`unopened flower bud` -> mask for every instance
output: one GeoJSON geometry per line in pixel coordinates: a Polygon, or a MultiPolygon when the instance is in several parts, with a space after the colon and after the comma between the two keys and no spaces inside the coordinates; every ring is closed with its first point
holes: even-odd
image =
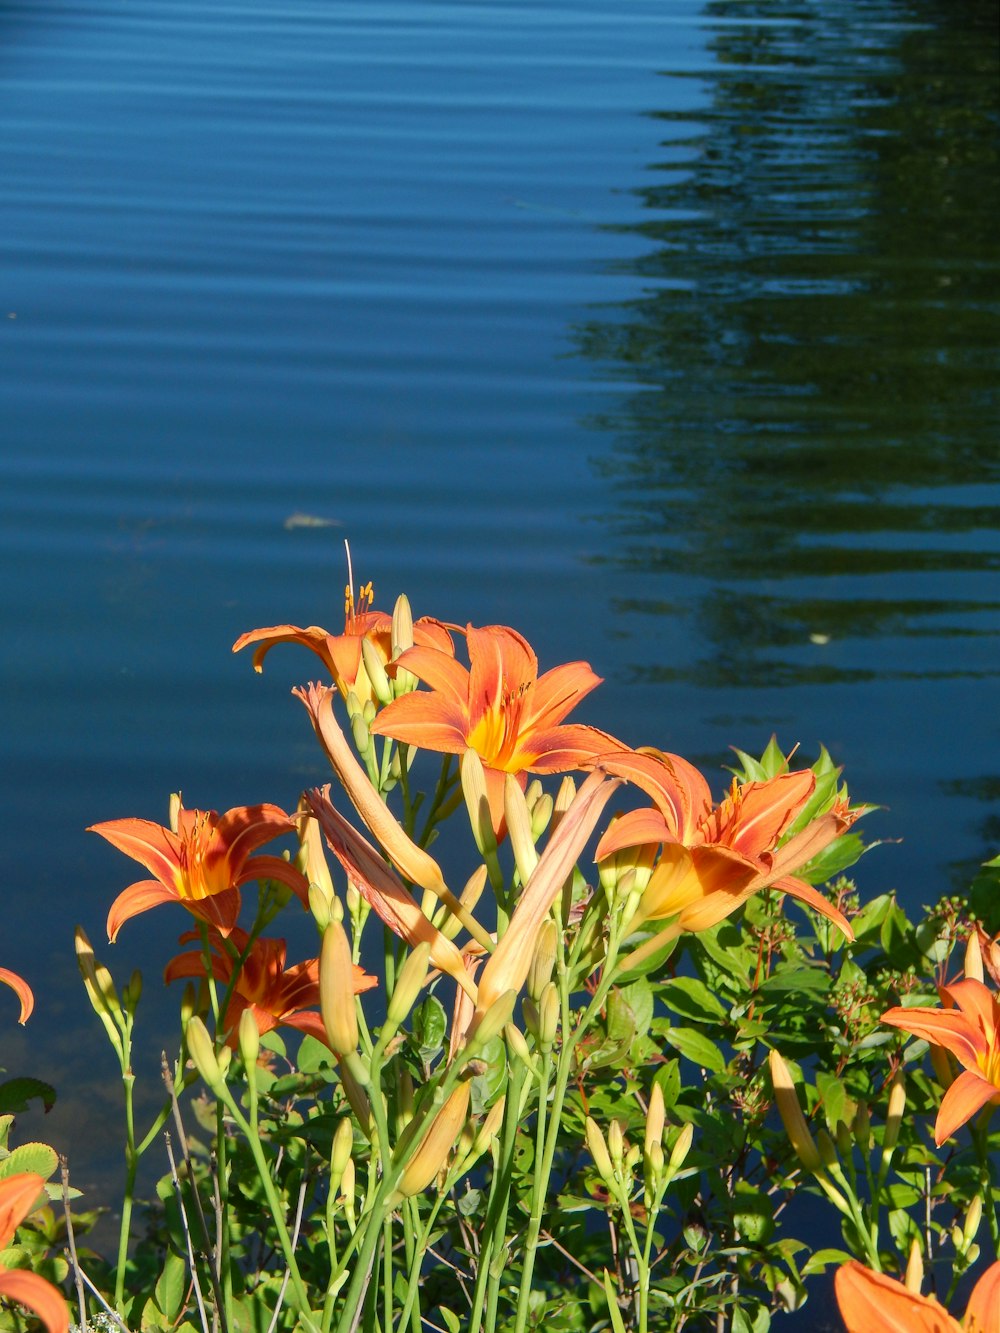
{"type": "Polygon", "coordinates": [[[964,968],[965,978],[983,982],[984,978],[983,958],[977,933],[973,932],[969,937],[965,953],[964,968]]]}
{"type": "Polygon", "coordinates": [[[664,1173],[665,1165],[662,1144],[658,1141],[653,1141],[644,1154],[644,1175],[647,1192],[651,1195],[655,1192],[664,1173]]]}
{"type": "Polygon", "coordinates": [[[320,932],[324,932],[331,919],[331,900],[317,884],[310,882],[308,890],[308,898],[310,911],[320,932]]]}
{"type": "Polygon", "coordinates": [[[691,1122],[685,1122],[670,1152],[668,1163],[668,1168],[671,1175],[681,1169],[687,1157],[693,1142],[694,1127],[691,1122]]]}
{"type": "Polygon", "coordinates": [[[527,882],[539,859],[531,829],[531,817],[524,796],[514,774],[504,774],[504,809],[508,835],[514,855],[516,868],[522,884],[527,882]]]}
{"type": "Polygon", "coordinates": [[[855,1141],[863,1154],[867,1154],[871,1147],[871,1123],[869,1110],[866,1101],[859,1101],[853,1121],[852,1129],[855,1141]]]}
{"type": "Polygon", "coordinates": [[[193,983],[188,982],[183,991],[180,1004],[180,1014],[182,1029],[186,1030],[189,1022],[197,1007],[197,995],[193,983]]]}
{"type": "Polygon", "coordinates": [[[371,745],[371,740],[369,730],[361,711],[354,713],[350,720],[353,741],[359,754],[363,756],[367,754],[371,745]]]}
{"type": "Polygon", "coordinates": [[[460,762],[461,783],[473,835],[477,847],[483,857],[495,857],[497,849],[496,837],[493,828],[482,760],[476,751],[470,748],[465,751],[460,762]]]}
{"type": "Polygon", "coordinates": [[[977,1263],[981,1253],[981,1248],[978,1243],[973,1243],[969,1248],[965,1256],[968,1264],[971,1267],[977,1263]]]}
{"type": "Polygon", "coordinates": [[[551,820],[550,833],[554,834],[562,818],[572,804],[576,794],[576,785],[572,777],[567,775],[563,778],[555,798],[553,812],[551,820]]]}
{"type": "Polygon", "coordinates": [[[616,1119],[612,1119],[607,1131],[607,1142],[611,1160],[616,1167],[621,1168],[624,1157],[624,1137],[621,1123],[616,1119]]]}
{"type": "Polygon", "coordinates": [[[425,941],[418,944],[407,957],[398,973],[395,986],[387,1007],[387,1027],[394,1032],[408,1017],[427,978],[429,967],[430,944],[425,941]]]}
{"type": "Polygon", "coordinates": [[[536,1071],[536,1066],[524,1036],[514,1024],[508,1023],[504,1030],[507,1041],[513,1054],[533,1075],[536,1071]]]}
{"type": "Polygon", "coordinates": [[[809,1130],[800,1106],[794,1084],[787,1066],[778,1052],[773,1048],[769,1054],[769,1064],[778,1110],[793,1150],[802,1166],[810,1172],[817,1172],[821,1166],[820,1154],[809,1130]]]}
{"type": "Polygon", "coordinates": [[[947,1090],[955,1079],[955,1073],[948,1052],[942,1047],[932,1044],[929,1048],[930,1061],[936,1078],[943,1090],[947,1090]]]}
{"type": "Polygon", "coordinates": [[[336,1190],[342,1178],[353,1149],[353,1126],[349,1117],[342,1117],[338,1123],[333,1136],[331,1155],[331,1189],[336,1190]]]}
{"type": "Polygon", "coordinates": [[[983,1195],[977,1194],[970,1203],[963,1229],[963,1249],[967,1248],[975,1238],[978,1232],[983,1212],[983,1195]]]}
{"type": "Polygon", "coordinates": [[[353,980],[353,963],[350,946],[343,925],[332,920],[324,932],[321,950],[319,972],[320,1008],[324,1026],[331,1047],[336,1054],[343,1056],[356,1050],[358,1042],[358,1029],[353,980]]]}
{"type": "Polygon", "coordinates": [[[895,1075],[891,1083],[885,1130],[883,1138],[883,1155],[891,1152],[895,1146],[899,1133],[906,1102],[905,1081],[901,1068],[895,1075]]]}
{"type": "Polygon", "coordinates": [[[539,1047],[543,1050],[551,1049],[558,1028],[560,1012],[560,1002],[558,990],[554,982],[550,981],[543,990],[539,1000],[538,1011],[539,1015],[538,1034],[539,1047]]]}
{"type": "Polygon", "coordinates": [[[907,1290],[915,1295],[919,1295],[924,1275],[924,1267],[923,1258],[918,1240],[914,1238],[911,1243],[905,1275],[904,1284],[907,1290]]]}
{"type": "Polygon", "coordinates": [[[347,1221],[352,1233],[356,1228],[356,1213],[355,1204],[356,1182],[356,1170],[353,1158],[349,1157],[343,1171],[340,1182],[340,1197],[343,1204],[347,1221]]]}
{"type": "MultiPolygon", "coordinates": [[[[487,867],[481,864],[469,878],[458,900],[467,913],[473,913],[487,881],[487,867]]],[[[453,939],[458,933],[462,926],[461,918],[448,910],[446,906],[442,906],[439,930],[448,939],[453,939]]]]}
{"type": "Polygon", "coordinates": [[[502,1122],[505,1105],[505,1096],[501,1095],[489,1110],[478,1131],[473,1147],[475,1154],[479,1157],[490,1148],[498,1133],[502,1122]]]}
{"type": "Polygon", "coordinates": [[[374,693],[380,704],[385,705],[393,700],[393,692],[380,653],[370,639],[363,637],[361,643],[364,666],[374,693]]]}
{"type": "Polygon", "coordinates": [[[831,1172],[840,1172],[840,1164],[836,1145],[825,1128],[820,1128],[816,1136],[816,1140],[821,1160],[825,1169],[831,1172]]]}
{"type": "Polygon", "coordinates": [[[529,811],[533,811],[536,804],[543,794],[543,788],[539,779],[535,778],[527,785],[525,792],[525,798],[529,811]]]}
{"type": "Polygon", "coordinates": [[[391,655],[393,660],[397,659],[400,654],[413,646],[414,642],[412,613],[409,601],[405,594],[400,594],[397,598],[392,615],[391,644],[391,655]]]}
{"type": "Polygon", "coordinates": [[[204,1024],[199,1017],[193,1016],[188,1023],[186,1037],[188,1052],[198,1072],[203,1079],[214,1091],[224,1086],[223,1072],[212,1041],[204,1024]]]}
{"type": "Polygon", "coordinates": [[[600,1129],[596,1122],[588,1115],[585,1122],[586,1140],[596,1168],[603,1181],[610,1186],[614,1180],[614,1170],[608,1148],[600,1129]]]}
{"type": "Polygon", "coordinates": [[[182,809],[182,797],[180,792],[170,793],[168,804],[168,824],[172,832],[176,834],[178,830],[180,809],[182,809]]]}
{"type": "Polygon", "coordinates": [[[464,1126],[470,1098],[470,1085],[467,1081],[459,1084],[435,1115],[421,1141],[408,1160],[397,1188],[402,1197],[410,1197],[426,1189],[442,1169],[464,1126]]]}
{"type": "Polygon", "coordinates": [[[553,798],[547,793],[543,793],[539,798],[531,810],[531,831],[533,839],[536,843],[542,836],[548,826],[553,814],[554,806],[553,798]]]}
{"type": "Polygon", "coordinates": [[[537,1041],[539,1032],[539,1013],[537,1005],[530,999],[526,997],[522,1001],[522,1013],[526,1030],[530,1032],[537,1041]]]}
{"type": "Polygon", "coordinates": [[[143,979],[141,971],[134,969],[123,995],[123,1001],[129,1011],[134,1014],[140,1000],[143,989],[143,979]]]}
{"type": "Polygon", "coordinates": [[[655,1081],[652,1086],[647,1109],[644,1142],[644,1151],[648,1154],[653,1144],[662,1144],[662,1140],[665,1122],[665,1107],[662,1086],[655,1081]]]}
{"type": "Polygon", "coordinates": [[[546,917],[540,928],[527,979],[527,994],[537,1002],[552,976],[558,947],[559,933],[557,923],[550,917],[546,917]]]}
{"type": "Polygon", "coordinates": [[[510,1019],[516,999],[516,992],[511,989],[500,995],[479,1018],[466,1043],[465,1055],[468,1059],[482,1051],[485,1046],[504,1029],[510,1019]]]}
{"type": "Polygon", "coordinates": [[[239,1049],[246,1069],[252,1071],[256,1066],[259,1054],[260,1044],[260,1033],[258,1025],[249,1005],[241,1015],[239,1024],[238,1035],[239,1049]]]}

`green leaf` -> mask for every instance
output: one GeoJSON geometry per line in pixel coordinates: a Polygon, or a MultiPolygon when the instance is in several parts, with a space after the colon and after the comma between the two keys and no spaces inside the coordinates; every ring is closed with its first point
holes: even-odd
{"type": "Polygon", "coordinates": [[[27,1111],[29,1101],[34,1098],[39,1098],[46,1113],[53,1108],[56,1098],[56,1091],[47,1083],[30,1077],[23,1077],[6,1081],[0,1085],[0,1115],[23,1113],[27,1111]]]}
{"type": "Polygon", "coordinates": [[[300,1045],[296,1064],[300,1073],[305,1074],[316,1073],[325,1068],[335,1069],[336,1065],[336,1060],[332,1052],[326,1045],[310,1034],[305,1034],[300,1045]]]}
{"type": "Polygon", "coordinates": [[[154,1293],[157,1306],[171,1324],[175,1323],[182,1310],[187,1286],[187,1261],[178,1254],[168,1251],[163,1270],[155,1286],[154,1293]]]}
{"type": "Polygon", "coordinates": [[[604,1287],[608,1310],[614,1333],[626,1333],[625,1327],[609,1271],[605,1267],[604,1272],[604,1287]]]}
{"type": "Polygon", "coordinates": [[[818,1272],[824,1272],[826,1268],[832,1264],[841,1265],[851,1260],[854,1256],[846,1251],[834,1248],[825,1248],[817,1251],[807,1259],[802,1269],[802,1275],[806,1276],[818,1272]]]}
{"type": "Polygon", "coordinates": [[[701,981],[694,978],[678,977],[667,981],[660,988],[661,995],[668,1007],[685,1017],[697,1021],[726,1020],[727,1011],[708,987],[701,981]]]}
{"type": "Polygon", "coordinates": [[[0,1162],[0,1180],[21,1172],[37,1173],[46,1181],[58,1168],[58,1157],[54,1149],[43,1143],[28,1143],[19,1146],[0,1162]]]}
{"type": "Polygon", "coordinates": [[[681,1089],[681,1079],[679,1061],[674,1058],[666,1062],[656,1074],[654,1082],[659,1084],[663,1095],[665,1109],[669,1110],[675,1105],[681,1089]]]}
{"type": "Polygon", "coordinates": [[[831,987],[831,978],[824,969],[817,967],[780,965],[773,975],[765,979],[758,988],[761,993],[806,992],[813,994],[824,994],[831,987]]]}
{"type": "Polygon", "coordinates": [[[461,1333],[461,1322],[458,1316],[447,1307],[439,1305],[438,1312],[444,1323],[449,1333],[461,1333]]]}
{"type": "Polygon", "coordinates": [[[843,1083],[835,1075],[817,1070],[816,1079],[816,1086],[820,1096],[827,1125],[832,1134],[835,1130],[839,1121],[846,1120],[846,1108],[847,1094],[843,1083]]]}
{"type": "Polygon", "coordinates": [[[413,1037],[421,1056],[425,1061],[430,1059],[442,1048],[448,1025],[447,1016],[443,1006],[436,996],[429,995],[413,1010],[412,1025],[413,1037]]]}
{"type": "Polygon", "coordinates": [[[855,864],[868,848],[857,833],[845,833],[831,843],[814,858],[796,871],[796,876],[811,884],[820,884],[828,882],[855,864]]]}
{"type": "Polygon", "coordinates": [[[719,1048],[707,1038],[697,1031],[683,1028],[671,1028],[665,1035],[668,1042],[686,1058],[699,1066],[715,1072],[722,1072],[726,1066],[726,1062],[719,1048]]]}

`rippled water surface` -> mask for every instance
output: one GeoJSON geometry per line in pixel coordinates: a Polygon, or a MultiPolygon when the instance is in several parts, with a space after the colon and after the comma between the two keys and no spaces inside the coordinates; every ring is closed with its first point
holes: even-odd
{"type": "MultiPolygon", "coordinates": [[[[897,888],[910,905],[933,901],[997,848],[1000,450],[997,443],[998,113],[995,5],[924,0],[670,0],[572,4],[72,3],[41,0],[0,7],[0,537],[5,764],[3,961],[25,970],[43,1001],[29,1037],[87,1086],[81,1044],[91,1036],[69,965],[71,926],[82,920],[95,937],[131,866],[82,828],[127,813],[159,819],[179,786],[191,805],[284,802],[321,773],[303,718],[286,693],[314,664],[283,649],[260,680],[228,649],[241,630],[277,622],[338,624],[345,537],[383,605],[405,588],[421,613],[519,626],[547,664],[585,656],[607,680],[580,715],[630,740],[684,751],[721,779],[727,746],[825,742],[846,766],[853,793],[890,807],[870,820],[872,836],[905,839],[862,863],[863,890],[897,888]]],[[[166,911],[130,924],[111,957],[155,976],[181,927],[166,911]]],[[[28,1049],[19,1034],[4,1043],[13,1067],[28,1049]]],[[[114,1097],[93,1093],[94,1132],[114,1097]]]]}

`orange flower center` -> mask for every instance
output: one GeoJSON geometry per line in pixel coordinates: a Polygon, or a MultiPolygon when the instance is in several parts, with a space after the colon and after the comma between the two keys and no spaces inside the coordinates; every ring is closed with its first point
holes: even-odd
{"type": "Polygon", "coordinates": [[[1000,1090],[1000,1042],[991,1045],[986,1055],[979,1058],[980,1069],[984,1078],[1000,1090]]]}
{"type": "Polygon", "coordinates": [[[357,620],[371,609],[374,598],[372,581],[362,585],[355,600],[351,582],[345,586],[345,634],[357,634],[357,620]]]}
{"type": "Polygon", "coordinates": [[[519,762],[518,747],[523,702],[531,687],[530,682],[522,682],[514,689],[505,691],[499,700],[487,706],[480,720],[466,738],[467,745],[477,752],[488,767],[518,774],[525,766],[519,762]]]}
{"type": "Polygon", "coordinates": [[[200,900],[223,892],[232,887],[232,873],[225,849],[220,848],[215,822],[209,812],[201,812],[186,832],[179,851],[175,886],[181,899],[200,900]]]}

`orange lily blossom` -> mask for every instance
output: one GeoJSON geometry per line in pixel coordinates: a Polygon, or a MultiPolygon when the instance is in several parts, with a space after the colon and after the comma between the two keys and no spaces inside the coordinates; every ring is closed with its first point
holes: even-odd
{"type": "Polygon", "coordinates": [[[5,968],[0,968],[0,983],[6,984],[15,992],[20,1002],[20,1013],[18,1021],[22,1024],[26,1022],[34,1007],[34,999],[32,990],[24,980],[17,974],[5,968]]]}
{"type": "Polygon", "coordinates": [[[657,806],[623,814],[608,828],[597,849],[598,861],[626,849],[660,843],[660,854],[637,911],[635,922],[675,918],[665,934],[704,930],[721,922],[757,891],[770,887],[799,899],[835,923],[849,940],[854,937],[846,918],[814,888],[791,873],[808,862],[852,824],[862,811],[849,809],[843,800],[781,843],[781,839],[808,803],[816,784],[811,769],[785,773],[765,781],[740,784],[734,779],[729,794],[716,806],[703,775],[682,757],[650,749],[602,756],[601,767],[637,785],[652,797],[657,806]]]}
{"type": "Polygon", "coordinates": [[[400,656],[397,665],[419,678],[430,689],[405,695],[386,705],[370,726],[370,731],[428,750],[459,755],[473,749],[482,760],[493,829],[499,833],[504,823],[504,774],[515,774],[523,790],[529,773],[555,773],[585,767],[599,754],[619,748],[619,741],[595,728],[578,724],[561,725],[567,714],[602,681],[584,661],[561,664],[539,677],[537,656],[521,635],[507,626],[469,627],[466,632],[470,666],[468,670],[449,653],[416,644],[400,656]]]}
{"type": "MultiPolygon", "coordinates": [[[[356,602],[350,583],[345,589],[345,627],[342,635],[333,635],[319,626],[300,627],[291,625],[281,625],[257,629],[241,635],[233,645],[233,653],[251,644],[257,644],[253,657],[254,671],[262,672],[265,655],[278,643],[293,642],[307,647],[321,659],[342,697],[353,691],[362,706],[374,697],[374,690],[363,661],[362,643],[367,638],[385,664],[390,660],[392,648],[392,616],[385,612],[372,610],[373,589],[370,582],[361,588],[356,602]]],[[[443,623],[424,616],[413,624],[413,638],[415,643],[434,648],[448,656],[454,653],[451,635],[443,623]]]]}
{"type": "Polygon", "coordinates": [[[946,1008],[923,1007],[895,1007],[882,1014],[881,1022],[908,1032],[950,1052],[963,1067],[963,1072],[951,1083],[942,1100],[935,1126],[935,1141],[939,1147],[986,1104],[1000,1105],[1000,1000],[980,981],[967,978],[937,989],[946,1008]]]}
{"type": "MultiPolygon", "coordinates": [[[[7,1269],[0,1266],[0,1297],[27,1307],[35,1313],[51,1333],[67,1333],[69,1326],[68,1308],[62,1296],[54,1286],[37,1274],[20,1269],[7,1269]]],[[[11,1246],[17,1228],[43,1194],[45,1181],[36,1173],[15,1173],[0,1181],[0,1253],[11,1246]]]]}
{"type": "Polygon", "coordinates": [[[970,1297],[963,1320],[959,1322],[936,1300],[911,1291],[900,1282],[884,1274],[873,1272],[856,1261],[850,1261],[839,1269],[835,1278],[835,1290],[840,1312],[848,1333],[870,1333],[876,1329],[883,1333],[1000,1333],[1000,1262],[993,1264],[978,1281],[970,1297]]]}
{"type": "Polygon", "coordinates": [[[109,940],[115,940],[123,922],[164,902],[182,902],[191,912],[226,934],[234,926],[240,910],[240,886],[253,879],[274,879],[292,889],[307,907],[308,885],[300,870],[282,858],[273,855],[251,856],[257,847],[277,836],[295,831],[295,821],[275,805],[262,804],[231,809],[220,816],[214,811],[178,809],[177,832],[147,820],[132,818],[103,822],[89,828],[150,870],[156,878],[133,883],[117,897],[109,912],[107,925],[109,940]]]}
{"type": "MultiPolygon", "coordinates": [[[[249,936],[236,927],[225,940],[217,934],[210,938],[212,974],[216,981],[229,986],[237,963],[230,950],[244,957],[222,1022],[229,1046],[236,1047],[241,1014],[249,1007],[261,1035],[279,1026],[293,1027],[328,1044],[321,1014],[309,1007],[319,1004],[318,958],[314,958],[285,970],[286,942],[282,939],[257,937],[247,951],[249,936]]],[[[164,977],[168,983],[181,978],[199,979],[205,977],[205,960],[201,950],[179,953],[166,966],[164,977]]],[[[353,992],[357,994],[376,986],[377,980],[355,965],[353,969],[353,992]]],[[[191,932],[182,937],[182,943],[198,938],[191,932]]]]}

